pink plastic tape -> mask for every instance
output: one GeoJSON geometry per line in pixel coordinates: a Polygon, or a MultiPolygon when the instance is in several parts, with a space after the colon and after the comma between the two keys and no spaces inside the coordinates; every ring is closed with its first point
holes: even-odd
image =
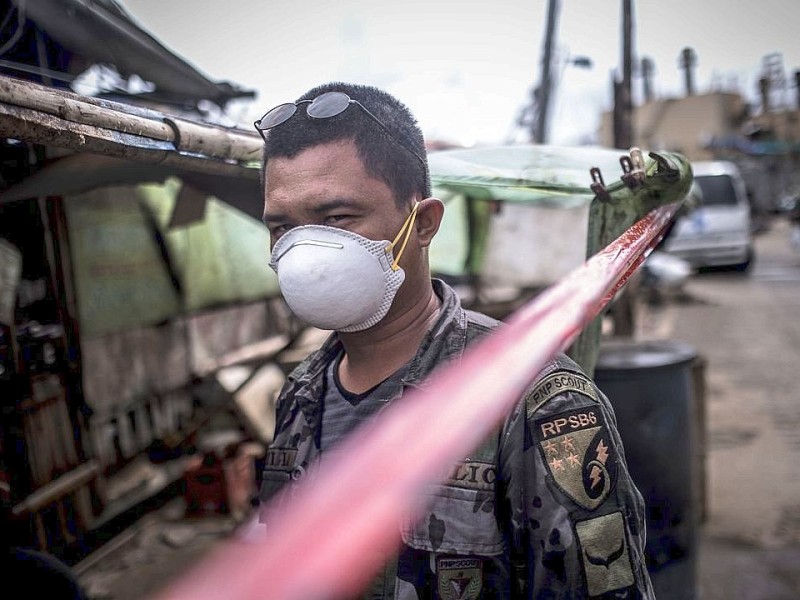
{"type": "Polygon", "coordinates": [[[465,456],[503,422],[531,381],[555,354],[570,346],[583,328],[607,305],[656,244],[679,207],[677,203],[654,209],[598,254],[508,318],[507,325],[471,348],[460,363],[446,366],[433,375],[423,390],[415,390],[384,411],[370,426],[359,428],[314,468],[314,474],[278,496],[264,509],[269,527],[252,521],[158,596],[164,600],[329,600],[357,595],[401,543],[401,527],[413,521],[423,507],[421,501],[425,486],[443,479],[451,465],[465,456]]]}

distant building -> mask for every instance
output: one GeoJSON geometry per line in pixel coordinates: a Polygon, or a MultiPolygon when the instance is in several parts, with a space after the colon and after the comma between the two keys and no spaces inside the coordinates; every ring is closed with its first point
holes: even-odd
{"type": "MultiPolygon", "coordinates": [[[[634,108],[633,123],[634,145],[651,150],[668,150],[682,153],[690,160],[708,160],[714,158],[714,151],[710,148],[711,140],[737,135],[748,117],[748,106],[739,94],[727,92],[713,92],[685,97],[654,100],[634,108]]],[[[601,145],[613,147],[613,111],[602,114],[599,135],[601,145]]]]}
{"type": "MultiPolygon", "coordinates": [[[[690,161],[731,160],[740,167],[747,183],[755,213],[766,213],[775,210],[780,197],[787,189],[800,183],[800,110],[782,108],[753,115],[751,107],[739,93],[715,91],[707,93],[675,98],[652,100],[634,108],[633,119],[633,145],[646,150],[667,150],[683,153],[690,161]]],[[[613,110],[602,114],[598,137],[602,145],[613,147],[613,110]]]]}

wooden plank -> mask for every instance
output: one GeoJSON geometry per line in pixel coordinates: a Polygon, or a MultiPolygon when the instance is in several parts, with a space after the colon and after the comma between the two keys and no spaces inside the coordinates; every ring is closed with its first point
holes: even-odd
{"type": "Polygon", "coordinates": [[[14,313],[16,302],[17,290],[20,281],[22,268],[22,255],[17,248],[5,240],[0,238],[0,323],[11,325],[14,323],[14,313]]]}
{"type": "Polygon", "coordinates": [[[69,414],[66,403],[65,397],[62,401],[57,403],[54,407],[53,416],[58,426],[58,436],[60,440],[59,447],[70,465],[79,464],[78,450],[72,424],[72,420],[69,414]]]}
{"type": "Polygon", "coordinates": [[[36,439],[37,433],[36,421],[34,415],[25,415],[23,418],[23,427],[24,437],[26,444],[26,454],[31,474],[32,479],[36,484],[45,480],[46,465],[43,465],[37,449],[31,442],[36,439]]]}
{"type": "Polygon", "coordinates": [[[288,335],[279,334],[260,341],[245,345],[222,355],[218,359],[210,358],[197,365],[196,374],[201,377],[210,375],[221,369],[235,365],[261,363],[274,359],[279,353],[285,350],[291,341],[288,335]]]}

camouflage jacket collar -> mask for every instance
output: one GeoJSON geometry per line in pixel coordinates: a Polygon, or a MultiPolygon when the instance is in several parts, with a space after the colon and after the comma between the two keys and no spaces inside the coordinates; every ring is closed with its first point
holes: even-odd
{"type": "MultiPolygon", "coordinates": [[[[462,356],[467,343],[467,317],[458,297],[452,288],[439,279],[432,279],[433,288],[441,303],[439,317],[434,325],[424,338],[402,381],[405,386],[424,387],[424,381],[430,373],[439,363],[462,356]]],[[[313,389],[323,385],[325,369],[344,350],[337,333],[333,333],[317,351],[309,357],[305,365],[295,374],[297,387],[309,386],[313,389]]]]}

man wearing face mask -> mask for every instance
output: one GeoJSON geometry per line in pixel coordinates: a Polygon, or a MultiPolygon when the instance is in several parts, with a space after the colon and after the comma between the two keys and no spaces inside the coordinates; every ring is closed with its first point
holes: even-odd
{"type": "MultiPolygon", "coordinates": [[[[410,111],[393,97],[372,87],[334,83],[312,89],[298,100],[271,109],[255,125],[264,138],[265,223],[272,234],[271,263],[289,308],[307,324],[334,331],[328,340],[290,375],[278,401],[275,438],[267,454],[260,498],[265,503],[285,485],[311,475],[310,467],[344,436],[411,388],[424,387],[426,377],[439,365],[459,358],[471,343],[500,326],[494,319],[462,308],[452,288],[431,277],[426,253],[443,217],[443,203],[431,195],[423,137],[410,111]]],[[[432,496],[424,520],[402,531],[403,545],[366,592],[364,598],[430,599],[521,598],[654,598],[645,564],[643,501],[628,473],[613,411],[607,399],[575,363],[560,354],[538,375],[497,433],[457,465],[432,496]]]]}

